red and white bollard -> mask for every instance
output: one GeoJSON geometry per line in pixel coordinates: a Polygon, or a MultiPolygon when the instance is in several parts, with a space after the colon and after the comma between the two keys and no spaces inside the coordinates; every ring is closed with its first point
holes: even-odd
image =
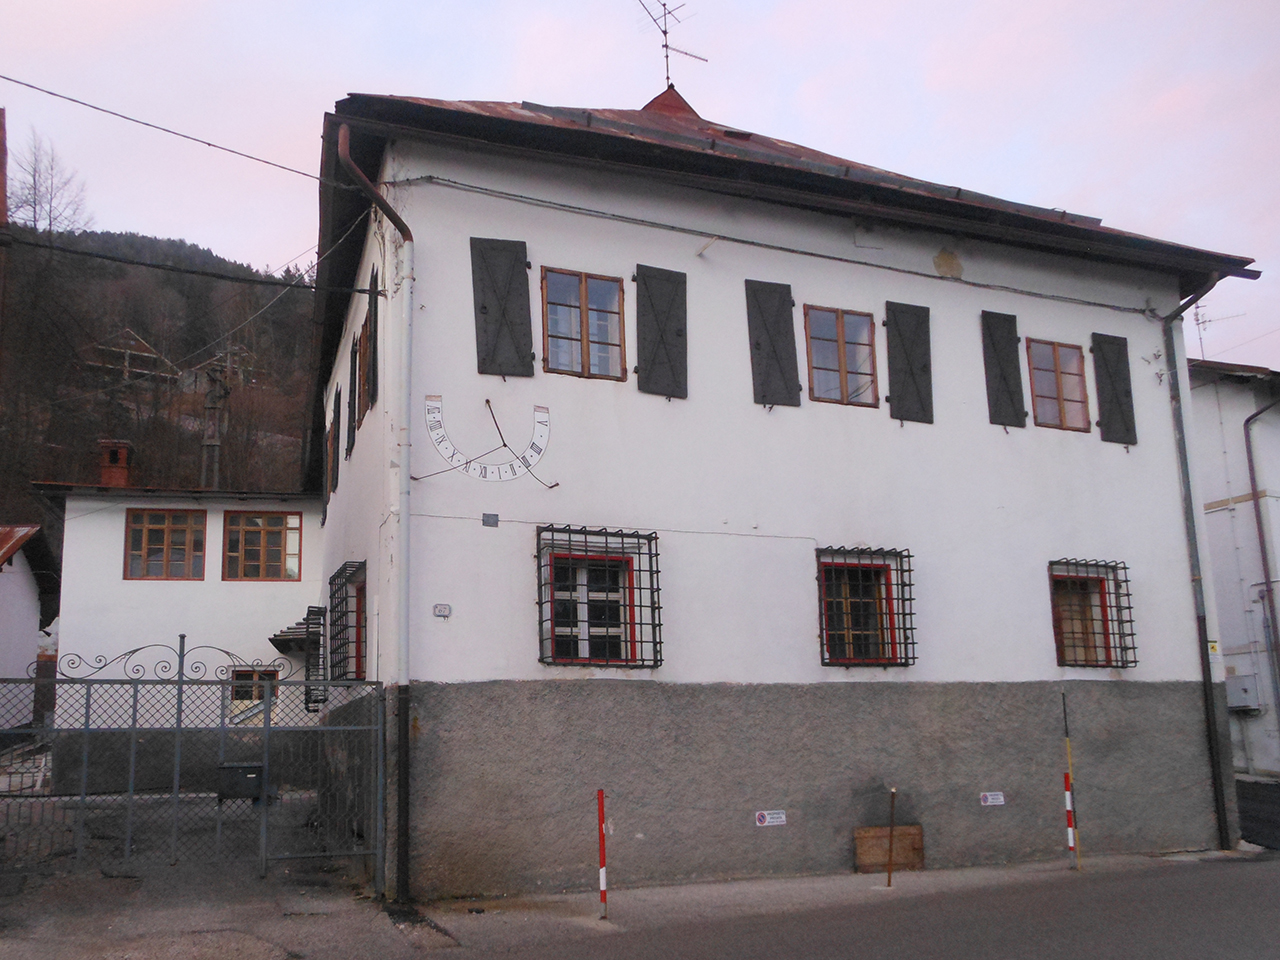
{"type": "Polygon", "coordinates": [[[1076,843],[1071,778],[1069,773],[1064,773],[1064,787],[1068,850],[1072,852],[1076,851],[1076,843]]]}
{"type": "Polygon", "coordinates": [[[597,791],[598,809],[599,839],[599,851],[600,867],[599,871],[600,891],[600,919],[607,919],[606,851],[605,828],[605,797],[603,789],[597,791]]]}

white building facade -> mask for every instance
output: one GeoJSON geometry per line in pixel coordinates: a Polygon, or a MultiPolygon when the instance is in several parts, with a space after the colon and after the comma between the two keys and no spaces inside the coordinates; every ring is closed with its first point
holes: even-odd
{"type": "Polygon", "coordinates": [[[345,182],[338,131],[348,125],[351,156],[413,233],[411,264],[398,228],[355,190],[322,190],[321,243],[320,349],[310,476],[327,490],[322,572],[358,577],[366,675],[394,682],[403,639],[412,683],[410,844],[414,893],[437,896],[586,886],[595,880],[595,791],[609,794],[611,871],[621,883],[849,870],[854,828],[884,821],[889,787],[898,788],[899,816],[924,826],[926,861],[936,866],[1055,856],[1064,847],[1062,705],[1070,710],[1082,828],[1095,852],[1202,847],[1217,842],[1199,648],[1161,322],[1209,272],[1245,274],[1246,261],[1109,232],[1090,219],[1015,205],[906,179],[703,120],[672,89],[639,112],[350,97],[327,119],[324,176],[345,182]],[[402,380],[407,311],[413,316],[409,383],[402,380]],[[407,519],[396,494],[403,470],[411,475],[407,519]],[[780,810],[786,824],[759,828],[756,813],[780,810]],[[397,588],[407,536],[409,590],[397,588]],[[396,635],[401,604],[408,604],[408,637],[396,635]]]}

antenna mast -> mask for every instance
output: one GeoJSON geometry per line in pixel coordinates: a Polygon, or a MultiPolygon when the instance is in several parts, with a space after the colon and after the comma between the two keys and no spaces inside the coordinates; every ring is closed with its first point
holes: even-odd
{"type": "Polygon", "coordinates": [[[663,40],[664,62],[667,86],[671,87],[669,52],[674,52],[705,63],[710,61],[705,58],[696,54],[669,45],[669,20],[678,23],[682,22],[681,18],[677,16],[677,12],[686,6],[683,2],[671,8],[664,0],[658,0],[657,6],[660,7],[660,15],[654,12],[650,7],[651,0],[638,0],[645,12],[662,34],[663,40]]]}

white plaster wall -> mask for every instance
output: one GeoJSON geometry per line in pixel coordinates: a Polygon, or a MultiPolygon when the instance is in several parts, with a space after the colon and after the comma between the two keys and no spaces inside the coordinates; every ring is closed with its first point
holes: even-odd
{"type": "Polygon", "coordinates": [[[18,550],[8,561],[0,565],[0,678],[26,678],[28,666],[36,660],[40,640],[46,639],[39,629],[40,614],[38,585],[22,550],[18,550]]]}
{"type": "MultiPolygon", "coordinates": [[[[1236,767],[1252,773],[1280,773],[1280,718],[1265,627],[1266,612],[1260,589],[1264,580],[1253,505],[1248,499],[1220,506],[1217,502],[1250,495],[1250,488],[1243,430],[1244,420],[1266,402],[1250,383],[1199,382],[1194,391],[1195,461],[1206,511],[1204,516],[1220,629],[1222,657],[1227,675],[1255,676],[1263,712],[1257,715],[1233,714],[1232,731],[1236,767]]],[[[1264,531],[1272,550],[1271,563],[1276,564],[1273,516],[1280,493],[1280,413],[1265,413],[1252,427],[1259,490],[1266,492],[1261,502],[1264,531]]]]}
{"type": "MultiPolygon", "coordinates": [[[[307,605],[323,604],[319,505],[312,499],[255,500],[249,501],[204,497],[192,500],[70,495],[67,499],[63,554],[60,653],[112,657],[145,644],[158,643],[177,647],[179,633],[186,633],[188,649],[205,644],[226,649],[249,661],[275,659],[278,655],[268,638],[305,617],[307,605]],[[127,510],[145,508],[206,511],[206,566],[203,580],[125,580],[123,574],[127,510]],[[221,570],[224,512],[228,510],[302,511],[302,580],[295,582],[223,581],[221,570]]],[[[212,654],[203,660],[211,668],[224,662],[212,654]]]]}
{"type": "MultiPolygon", "coordinates": [[[[551,441],[537,471],[553,491],[530,479],[488,484],[451,472],[414,483],[412,656],[414,678],[451,681],[608,675],[692,682],[1116,679],[1198,679],[1199,666],[1167,387],[1159,324],[1138,315],[720,241],[698,254],[706,239],[640,225],[592,218],[419,182],[389,192],[417,236],[412,473],[423,476],[447,466],[428,441],[421,413],[423,395],[440,394],[449,436],[464,453],[480,453],[498,443],[484,401],[489,399],[513,448],[524,448],[535,403],[551,408],[551,441]],[[887,411],[816,403],[769,410],[753,403],[743,283],[746,278],[791,283],[801,382],[807,384],[802,307],[807,303],[870,311],[876,317],[880,396],[889,393],[883,326],[886,299],[925,305],[931,309],[935,424],[899,423],[887,411]],[[653,672],[542,666],[538,662],[534,525],[549,522],[660,532],[665,665],[653,672]],[[634,375],[620,383],[541,373],[540,266],[624,277],[627,368],[636,363],[633,269],[639,262],[688,274],[689,400],[639,394],[634,375]],[[1005,429],[988,423],[980,335],[982,309],[1017,314],[1020,335],[1084,345],[1094,331],[1128,337],[1139,443],[1130,449],[1083,434],[1041,428],[1005,429]],[[914,554],[918,663],[910,668],[836,669],[819,666],[815,547],[862,545],[909,549],[914,554]],[[1139,666],[1122,672],[1057,667],[1054,652],[1046,564],[1061,557],[1125,561],[1130,566],[1139,666]],[[477,375],[469,245],[471,235],[526,241],[538,373],[531,379],[477,375]],[[448,622],[430,616],[435,601],[453,605],[448,622]],[[484,511],[501,515],[498,530],[480,526],[484,511]]],[[[603,174],[404,144],[383,177],[400,181],[429,174],[566,203],[929,273],[943,246],[959,256],[966,280],[1165,312],[1178,302],[1173,279],[954,238],[858,225],[851,221],[603,174]]],[[[367,545],[370,536],[337,519],[355,494],[347,472],[330,510],[330,530],[367,545]]],[[[1093,420],[1097,394],[1091,362],[1086,368],[1093,420]]],[[[392,330],[395,306],[384,312],[384,336],[392,330]]],[[[345,348],[333,382],[345,384],[345,348]]],[[[380,477],[358,495],[379,497],[380,477]]]]}

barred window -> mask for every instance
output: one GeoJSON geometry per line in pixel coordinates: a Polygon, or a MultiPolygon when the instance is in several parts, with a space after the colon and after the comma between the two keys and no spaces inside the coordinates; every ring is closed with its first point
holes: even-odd
{"type": "Polygon", "coordinates": [[[1131,667],[1137,663],[1127,569],[1125,563],[1063,559],[1049,564],[1054,633],[1059,665],[1087,667],[1131,667]]]}
{"type": "Polygon", "coordinates": [[[364,680],[366,676],[367,650],[366,583],[366,562],[346,562],[330,577],[329,641],[330,680],[364,680]]]}
{"type": "Polygon", "coordinates": [[[540,636],[540,661],[544,663],[601,664],[634,667],[655,667],[661,664],[661,609],[659,601],[659,571],[656,533],[623,532],[559,526],[542,526],[537,529],[540,636]]]}
{"type": "Polygon", "coordinates": [[[130,510],[128,514],[126,548],[125,579],[204,579],[204,568],[206,512],[202,510],[176,511],[130,510]]]}
{"type": "Polygon", "coordinates": [[[817,553],[819,575],[821,648],[822,664],[833,666],[907,666],[916,662],[913,626],[913,587],[909,552],[901,550],[827,547],[817,553]]]}

